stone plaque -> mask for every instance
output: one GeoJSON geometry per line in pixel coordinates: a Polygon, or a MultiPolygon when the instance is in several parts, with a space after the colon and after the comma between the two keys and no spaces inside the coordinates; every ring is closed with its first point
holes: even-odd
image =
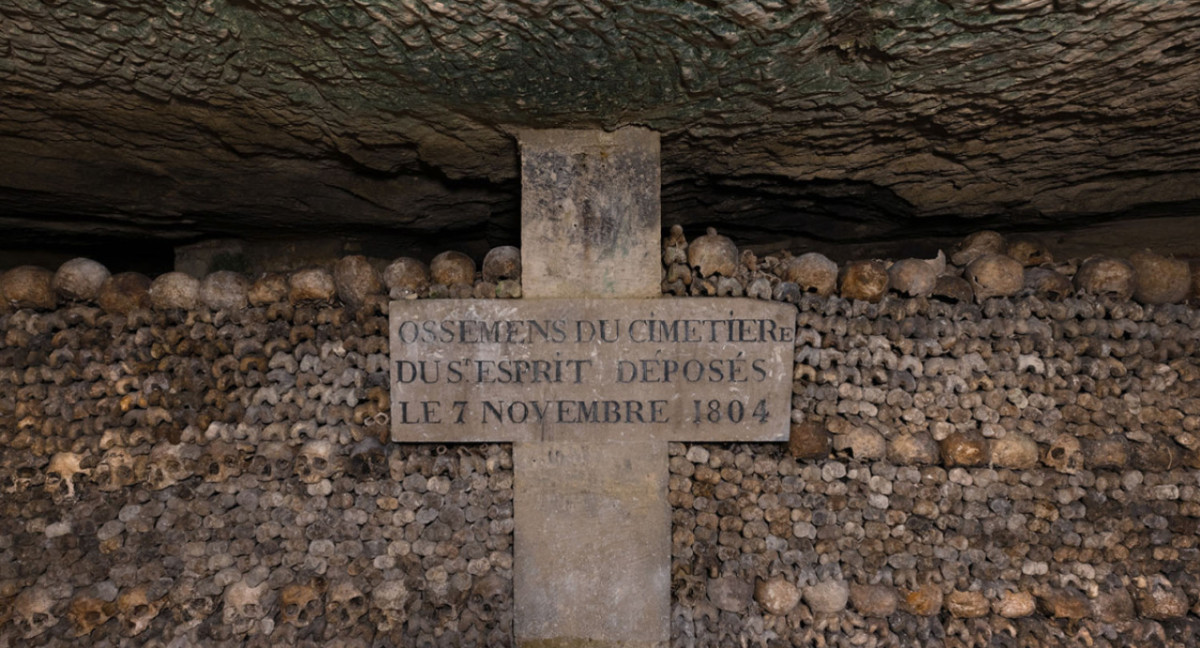
{"type": "Polygon", "coordinates": [[[390,313],[390,340],[392,359],[392,440],[399,442],[663,440],[716,441],[780,441],[788,439],[796,309],[785,305],[747,299],[661,299],[546,300],[431,300],[392,302],[390,313]]]}

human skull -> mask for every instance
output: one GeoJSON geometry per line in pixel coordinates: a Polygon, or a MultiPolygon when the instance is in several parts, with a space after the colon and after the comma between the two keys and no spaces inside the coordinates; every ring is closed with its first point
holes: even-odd
{"type": "Polygon", "coordinates": [[[145,478],[147,467],[147,459],[144,455],[136,457],[130,454],[128,450],[119,447],[110,449],[104,453],[93,473],[93,478],[99,490],[105,492],[113,492],[134,485],[145,478]]]}
{"type": "Polygon", "coordinates": [[[1036,238],[1027,236],[1021,236],[1008,241],[1005,252],[1008,256],[1018,261],[1025,267],[1031,267],[1053,262],[1053,255],[1044,243],[1036,238]]]}
{"type": "Polygon", "coordinates": [[[233,444],[222,441],[212,441],[205,449],[198,462],[198,470],[206,482],[224,482],[241,474],[246,463],[241,453],[233,444]]]}
{"type": "Polygon", "coordinates": [[[133,637],[141,634],[158,615],[165,601],[164,597],[152,602],[148,597],[147,587],[143,585],[123,591],[118,597],[116,603],[117,616],[126,637],[133,637]]]}
{"type": "Polygon", "coordinates": [[[13,623],[23,639],[29,639],[39,636],[58,623],[58,617],[53,614],[54,599],[46,589],[41,587],[31,587],[22,591],[13,602],[12,607],[13,623]]]}
{"type": "Polygon", "coordinates": [[[151,451],[148,460],[148,468],[147,485],[153,490],[162,490],[178,483],[192,476],[193,472],[193,460],[186,454],[184,445],[162,442],[154,447],[151,451]]]}
{"type": "Polygon", "coordinates": [[[247,278],[236,272],[224,270],[208,274],[199,284],[199,300],[211,310],[232,312],[245,308],[248,302],[248,291],[250,284],[247,278]]]}
{"type": "Polygon", "coordinates": [[[154,308],[161,310],[194,310],[198,303],[200,286],[199,281],[191,276],[181,272],[168,272],[157,277],[153,280],[149,289],[149,296],[151,304],[154,308]]]}
{"type": "Polygon", "coordinates": [[[295,472],[302,482],[310,484],[316,483],[333,475],[338,467],[334,453],[333,445],[329,441],[322,439],[305,442],[297,454],[295,462],[295,472]]]}
{"type": "Polygon", "coordinates": [[[968,235],[959,245],[952,256],[952,261],[955,265],[962,266],[968,265],[976,259],[986,254],[1003,254],[1006,248],[1005,238],[997,232],[985,230],[968,235]]]}
{"type": "Polygon", "coordinates": [[[888,269],[889,281],[891,289],[899,293],[912,297],[927,297],[932,293],[938,277],[945,269],[945,256],[940,250],[935,259],[906,259],[895,262],[888,269]]]}
{"type": "Polygon", "coordinates": [[[1058,436],[1047,451],[1043,462],[1061,473],[1074,474],[1083,467],[1083,458],[1080,441],[1075,436],[1068,434],[1063,434],[1058,436]]]}
{"type": "Polygon", "coordinates": [[[972,288],[968,281],[960,277],[947,274],[939,277],[936,282],[931,295],[944,301],[959,303],[968,303],[972,300],[973,294],[972,288]]]}
{"type": "Polygon", "coordinates": [[[965,270],[964,275],[974,292],[976,301],[980,302],[992,297],[1009,297],[1018,293],[1024,285],[1024,268],[1021,263],[1006,255],[994,254],[983,254],[972,261],[965,270]]]}
{"type": "Polygon", "coordinates": [[[127,314],[135,310],[148,308],[150,303],[148,290],[151,284],[150,279],[144,275],[134,272],[125,272],[108,277],[102,285],[98,293],[97,302],[101,309],[108,313],[119,314],[127,314]]]}
{"type": "Polygon", "coordinates": [[[1133,295],[1135,284],[1134,268],[1127,262],[1119,258],[1096,256],[1085,260],[1074,275],[1074,284],[1077,290],[1097,296],[1105,295],[1127,300],[1133,295]]]}
{"type": "Polygon", "coordinates": [[[339,580],[332,584],[329,591],[326,606],[326,640],[336,636],[341,632],[357,623],[359,618],[367,612],[367,600],[361,590],[348,580],[339,580]]]}
{"type": "Polygon", "coordinates": [[[502,280],[521,280],[521,253],[518,247],[510,246],[500,246],[490,250],[485,257],[482,266],[482,276],[485,281],[498,282],[502,280]]]}
{"type": "Polygon", "coordinates": [[[223,599],[224,603],[222,620],[225,625],[229,626],[235,635],[243,635],[258,634],[260,622],[266,615],[270,606],[268,596],[270,592],[266,581],[252,588],[244,579],[231,584],[226,588],[223,599]]]}
{"type": "Polygon", "coordinates": [[[342,258],[335,263],[333,273],[334,282],[337,293],[342,302],[353,307],[362,306],[371,296],[379,294],[383,291],[384,285],[380,274],[364,255],[350,255],[342,258]]]}
{"type": "Polygon", "coordinates": [[[258,452],[251,461],[250,472],[263,481],[270,481],[288,476],[292,473],[295,456],[294,448],[282,442],[273,441],[258,445],[258,452]]]}
{"type": "Polygon", "coordinates": [[[18,308],[30,308],[46,310],[55,308],[57,299],[53,286],[53,273],[41,267],[28,265],[13,268],[0,275],[0,290],[6,303],[18,308]]]}
{"type": "Polygon", "coordinates": [[[193,577],[179,579],[169,594],[169,605],[174,621],[179,624],[197,625],[213,614],[219,601],[219,597],[205,593],[198,585],[198,581],[193,577]]]}
{"type": "Polygon", "coordinates": [[[447,286],[458,285],[470,285],[474,283],[476,266],[474,260],[466,254],[456,251],[446,251],[439,254],[432,259],[430,265],[430,271],[433,282],[447,286]]]}
{"type": "Polygon", "coordinates": [[[77,475],[87,475],[92,471],[80,467],[83,457],[77,453],[65,452],[59,452],[52,456],[46,472],[45,487],[47,492],[57,501],[63,499],[70,499],[75,497],[75,481],[77,475]]]}
{"type": "Polygon", "coordinates": [[[428,289],[430,282],[430,272],[428,267],[419,260],[409,257],[401,257],[396,259],[384,270],[383,279],[391,299],[399,299],[418,295],[428,289]]]}
{"type": "Polygon", "coordinates": [[[467,602],[468,608],[485,621],[494,620],[497,612],[501,606],[503,599],[509,596],[511,591],[506,585],[504,580],[497,574],[493,572],[476,581],[472,588],[467,602]]]}
{"type": "Polygon", "coordinates": [[[319,268],[300,269],[290,274],[288,278],[289,293],[288,298],[291,303],[296,304],[311,302],[331,302],[336,294],[336,288],[331,274],[326,270],[319,268]]]}
{"type": "Polygon", "coordinates": [[[288,284],[286,275],[278,273],[264,273],[255,280],[247,291],[247,298],[251,306],[262,306],[282,302],[288,297],[288,284]]]}
{"type": "Polygon", "coordinates": [[[101,287],[110,274],[104,265],[94,260],[83,258],[75,258],[64,263],[59,267],[53,279],[53,287],[60,296],[69,301],[80,301],[87,302],[94,301],[99,293],[101,287]]]}
{"type": "Polygon", "coordinates": [[[848,263],[843,269],[839,285],[841,298],[852,300],[860,300],[875,303],[880,301],[887,293],[889,286],[889,275],[886,267],[880,260],[859,260],[848,263]]]}
{"type": "Polygon", "coordinates": [[[72,600],[68,607],[66,615],[72,626],[72,637],[78,638],[91,634],[96,628],[105,624],[115,614],[115,606],[113,602],[90,596],[82,595],[72,600]]]}
{"type": "Polygon", "coordinates": [[[795,283],[803,292],[816,294],[823,297],[827,297],[833,294],[837,288],[838,268],[837,264],[822,254],[815,252],[811,252],[786,260],[781,264],[780,276],[783,281],[795,283]]]}
{"type": "Polygon", "coordinates": [[[372,602],[380,617],[377,622],[377,627],[384,632],[389,632],[395,629],[400,629],[408,617],[404,606],[408,597],[408,591],[401,580],[388,580],[375,587],[372,593],[372,602]]]}
{"type": "Polygon", "coordinates": [[[46,457],[27,452],[21,452],[10,450],[0,456],[0,476],[4,477],[0,485],[0,490],[7,494],[22,493],[35,486],[44,484],[46,477],[45,465],[46,457]]]}
{"type": "Polygon", "coordinates": [[[1025,270],[1023,291],[1028,294],[1044,297],[1054,300],[1059,300],[1071,296],[1074,291],[1071,281],[1067,276],[1050,268],[1034,267],[1025,270]]]}
{"type": "Polygon", "coordinates": [[[305,628],[324,612],[317,581],[305,584],[291,584],[282,588],[279,596],[281,617],[283,621],[297,628],[305,628]]]}
{"type": "Polygon", "coordinates": [[[1135,285],[1134,298],[1145,304],[1165,304],[1182,302],[1187,298],[1191,288],[1191,272],[1187,261],[1158,255],[1148,250],[1131,254],[1130,262],[1135,272],[1135,285]]]}
{"type": "Polygon", "coordinates": [[[715,228],[708,228],[706,234],[698,237],[690,243],[687,250],[688,264],[697,271],[700,276],[705,278],[719,276],[731,277],[737,272],[738,264],[738,249],[731,239],[718,234],[715,228]]]}
{"type": "Polygon", "coordinates": [[[384,447],[379,440],[370,436],[366,436],[351,449],[349,472],[358,479],[381,479],[386,477],[388,472],[387,458],[384,447]]]}

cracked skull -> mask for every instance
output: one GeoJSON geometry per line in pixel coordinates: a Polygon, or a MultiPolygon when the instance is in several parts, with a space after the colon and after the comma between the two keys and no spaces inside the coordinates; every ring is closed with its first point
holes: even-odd
{"type": "Polygon", "coordinates": [[[363,593],[349,580],[336,581],[330,588],[326,608],[327,627],[326,638],[328,639],[338,635],[340,631],[354,625],[367,611],[367,600],[363,593]]]}
{"type": "Polygon", "coordinates": [[[251,461],[250,468],[251,473],[263,481],[270,481],[274,479],[282,478],[292,473],[295,456],[294,448],[278,441],[260,444],[256,454],[251,461]]]}
{"type": "Polygon", "coordinates": [[[395,580],[383,582],[373,590],[372,595],[373,606],[380,616],[376,625],[382,630],[386,632],[401,628],[407,619],[407,615],[404,606],[408,597],[408,592],[402,581],[395,580]]]}
{"type": "Polygon", "coordinates": [[[323,613],[322,604],[316,581],[305,584],[292,584],[284,587],[280,593],[280,613],[283,621],[297,628],[305,628],[323,613]]]}
{"type": "Polygon", "coordinates": [[[235,634],[257,634],[256,627],[267,614],[268,606],[267,596],[269,591],[266,581],[254,587],[249,586],[245,580],[230,584],[227,588],[224,595],[223,622],[230,627],[235,634]]]}
{"type": "Polygon", "coordinates": [[[1064,434],[1057,437],[1046,453],[1045,463],[1059,472],[1067,474],[1076,474],[1083,466],[1083,458],[1080,441],[1074,435],[1064,434]]]}
{"type": "Polygon", "coordinates": [[[61,452],[53,455],[46,472],[45,488],[55,501],[67,498],[74,498],[76,494],[75,480],[77,475],[87,475],[91,471],[80,466],[83,458],[80,454],[68,452],[61,452]]]}
{"type": "Polygon", "coordinates": [[[161,598],[155,601],[149,600],[146,586],[140,586],[122,592],[116,602],[117,616],[126,637],[132,637],[141,634],[158,615],[165,601],[161,598]]]}
{"type": "Polygon", "coordinates": [[[93,474],[93,478],[97,485],[98,489],[104,492],[112,492],[136,484],[145,478],[147,466],[147,458],[143,456],[133,456],[125,448],[111,448],[102,456],[93,474]]]}
{"type": "Polygon", "coordinates": [[[185,447],[181,444],[160,443],[151,450],[148,461],[148,472],[147,483],[152,490],[162,490],[178,483],[192,476],[193,472],[193,460],[185,454],[185,447]]]}
{"type": "Polygon", "coordinates": [[[216,441],[209,444],[198,462],[198,470],[206,482],[224,482],[241,474],[245,463],[240,452],[233,444],[221,441],[216,441]]]}
{"type": "Polygon", "coordinates": [[[41,635],[58,623],[58,617],[53,614],[54,599],[46,589],[41,587],[33,587],[22,591],[15,599],[12,609],[13,621],[22,639],[31,639],[41,635]]]}
{"type": "Polygon", "coordinates": [[[98,627],[103,625],[114,615],[115,607],[112,602],[89,596],[78,596],[68,605],[67,617],[72,626],[72,636],[77,638],[89,635],[98,627]]]}
{"type": "Polygon", "coordinates": [[[310,484],[316,483],[333,475],[338,467],[335,461],[332,444],[328,441],[319,439],[307,442],[301,446],[295,461],[295,472],[302,482],[310,484]]]}

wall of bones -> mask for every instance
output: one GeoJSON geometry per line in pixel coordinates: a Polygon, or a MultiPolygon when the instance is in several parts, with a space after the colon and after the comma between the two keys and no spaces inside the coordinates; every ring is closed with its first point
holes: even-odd
{"type": "MultiPolygon", "coordinates": [[[[792,439],[789,444],[673,444],[670,450],[674,645],[992,646],[1197,645],[1200,629],[1200,318],[1196,268],[1155,254],[1058,262],[1038,244],[983,232],[966,240],[948,259],[856,262],[839,267],[820,255],[756,257],[713,232],[688,240],[676,228],[664,240],[664,294],[775,298],[798,308],[792,439]]],[[[21,267],[0,276],[0,645],[197,645],[500,646],[512,644],[512,450],[504,445],[425,446],[388,444],[387,300],[446,297],[519,298],[519,253],[497,247],[481,263],[447,252],[426,265],[408,258],[384,264],[349,256],[330,268],[251,278],[223,271],[207,276],[114,274],[82,258],[55,270],[21,267]]]]}

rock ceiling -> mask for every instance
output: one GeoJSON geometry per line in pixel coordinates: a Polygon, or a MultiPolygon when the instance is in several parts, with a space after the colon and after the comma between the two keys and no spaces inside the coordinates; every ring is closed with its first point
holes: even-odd
{"type": "Polygon", "coordinates": [[[832,245],[953,234],[980,226],[1069,231],[1104,220],[1151,216],[1184,227],[1200,212],[1200,4],[1184,0],[955,0],[777,0],[713,2],[582,0],[157,0],[10,0],[0,5],[0,230],[9,248],[154,240],[169,244],[219,237],[349,234],[410,237],[461,236],[512,239],[518,217],[515,128],[648,126],[663,133],[663,221],[698,226],[713,222],[752,241],[795,237],[832,245]]]}

